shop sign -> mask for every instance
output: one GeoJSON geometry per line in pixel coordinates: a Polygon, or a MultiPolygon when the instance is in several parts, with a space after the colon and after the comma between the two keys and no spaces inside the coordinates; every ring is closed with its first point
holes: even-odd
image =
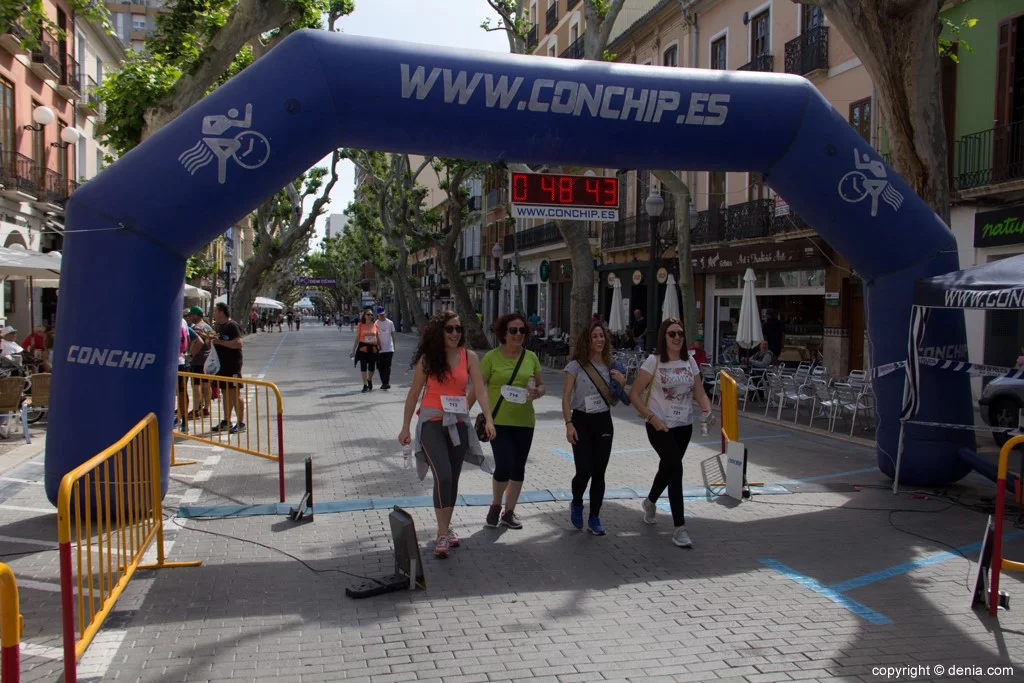
{"type": "Polygon", "coordinates": [[[1002,246],[1024,243],[1024,205],[1001,210],[975,214],[975,235],[974,244],[975,248],[1002,246]]]}
{"type": "Polygon", "coordinates": [[[775,195],[774,214],[777,217],[790,215],[790,208],[787,202],[780,196],[775,195]]]}
{"type": "Polygon", "coordinates": [[[657,280],[659,284],[665,284],[667,280],[668,272],[663,266],[657,272],[657,280]]]}
{"type": "Polygon", "coordinates": [[[638,285],[642,282],[643,276],[640,270],[635,270],[632,276],[632,281],[634,285],[638,285]]]}
{"type": "Polygon", "coordinates": [[[825,292],[825,302],[826,306],[833,307],[838,307],[840,304],[840,292],[825,292]]]}
{"type": "Polygon", "coordinates": [[[539,269],[539,275],[541,282],[547,282],[550,276],[550,265],[547,260],[543,260],[540,264],[539,269]]]}
{"type": "Polygon", "coordinates": [[[791,244],[757,244],[741,247],[725,247],[696,253],[691,261],[695,272],[712,273],[741,272],[747,268],[787,268],[820,267],[824,261],[820,249],[808,240],[796,240],[791,244]]]}
{"type": "Polygon", "coordinates": [[[607,283],[609,287],[614,286],[614,284],[616,280],[617,279],[615,274],[610,272],[607,278],[607,283]]]}

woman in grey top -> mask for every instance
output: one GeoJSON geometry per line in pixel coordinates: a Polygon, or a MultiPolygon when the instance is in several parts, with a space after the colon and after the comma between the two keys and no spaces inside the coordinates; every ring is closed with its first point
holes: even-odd
{"type": "Polygon", "coordinates": [[[591,507],[588,523],[589,530],[596,535],[604,535],[606,531],[599,518],[605,487],[605,473],[610,457],[613,434],[610,406],[602,394],[611,396],[610,378],[625,385],[625,377],[617,370],[612,369],[612,357],[603,323],[595,320],[576,340],[570,362],[566,365],[562,401],[562,411],[566,426],[566,438],[573,448],[576,474],[572,481],[571,523],[578,529],[583,529],[583,494],[589,482],[591,507]]]}

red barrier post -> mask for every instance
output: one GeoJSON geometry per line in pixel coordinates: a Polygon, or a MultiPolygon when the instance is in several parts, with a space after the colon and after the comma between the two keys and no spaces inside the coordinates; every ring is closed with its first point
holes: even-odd
{"type": "Polygon", "coordinates": [[[283,425],[283,416],[280,408],[277,415],[278,439],[278,449],[279,491],[280,503],[286,502],[285,485],[284,448],[283,425]]]}

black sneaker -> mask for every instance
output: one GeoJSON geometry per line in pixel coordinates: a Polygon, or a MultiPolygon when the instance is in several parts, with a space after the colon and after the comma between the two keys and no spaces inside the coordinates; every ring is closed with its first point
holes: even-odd
{"type": "Polygon", "coordinates": [[[367,384],[364,384],[362,388],[361,393],[365,393],[369,391],[370,390],[368,382],[367,384]]]}
{"type": "Polygon", "coordinates": [[[486,526],[493,528],[497,528],[499,525],[499,521],[501,510],[501,505],[490,505],[486,519],[486,526]]]}
{"type": "Polygon", "coordinates": [[[522,529],[523,526],[520,520],[514,511],[506,511],[500,518],[501,523],[512,529],[522,529]]]}
{"type": "Polygon", "coordinates": [[[373,389],[372,381],[368,381],[367,384],[368,391],[372,391],[373,389]]]}
{"type": "Polygon", "coordinates": [[[220,432],[228,430],[230,428],[230,424],[226,420],[222,420],[219,425],[214,426],[211,428],[211,432],[220,432]]]}
{"type": "Polygon", "coordinates": [[[386,391],[390,389],[390,384],[383,384],[380,388],[382,389],[380,390],[386,391]]]}
{"type": "Polygon", "coordinates": [[[237,434],[241,432],[246,432],[246,427],[245,423],[239,423],[236,425],[231,427],[229,433],[232,434],[237,434]]]}

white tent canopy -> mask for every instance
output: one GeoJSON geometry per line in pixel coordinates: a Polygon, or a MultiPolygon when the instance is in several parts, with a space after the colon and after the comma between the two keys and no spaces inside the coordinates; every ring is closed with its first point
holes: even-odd
{"type": "Polygon", "coordinates": [[[61,256],[59,252],[42,253],[28,250],[23,247],[15,245],[11,247],[0,247],[0,279],[17,280],[15,279],[37,278],[54,279],[54,275],[59,275],[61,267],[61,256]]]}
{"type": "MultiPolygon", "coordinates": [[[[281,302],[273,299],[257,296],[253,305],[257,308],[267,308],[277,310],[283,310],[286,306],[281,302]]],[[[219,295],[214,301],[214,303],[227,303],[226,295],[219,295]]]]}
{"type": "Polygon", "coordinates": [[[308,297],[305,297],[297,302],[294,306],[294,308],[301,309],[314,309],[315,307],[308,297]]]}
{"type": "Polygon", "coordinates": [[[187,283],[184,283],[184,297],[194,299],[209,300],[212,294],[208,291],[191,285],[187,283]]]}

